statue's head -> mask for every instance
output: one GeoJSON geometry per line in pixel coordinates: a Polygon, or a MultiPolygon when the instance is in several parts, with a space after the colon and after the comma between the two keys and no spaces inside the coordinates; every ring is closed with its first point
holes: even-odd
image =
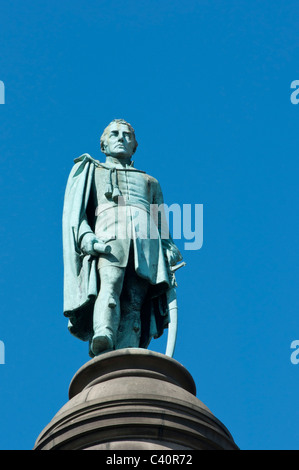
{"type": "Polygon", "coordinates": [[[108,156],[123,157],[131,157],[135,152],[137,148],[138,144],[135,137],[135,132],[133,128],[129,123],[122,119],[115,119],[106,127],[102,135],[100,140],[101,150],[104,154],[108,156]]]}

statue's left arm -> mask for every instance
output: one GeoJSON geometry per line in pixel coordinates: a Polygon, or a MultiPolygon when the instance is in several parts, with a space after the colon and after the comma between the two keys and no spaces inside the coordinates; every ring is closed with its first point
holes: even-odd
{"type": "Polygon", "coordinates": [[[160,235],[162,243],[163,250],[166,257],[170,266],[173,266],[183,259],[183,258],[178,248],[175,244],[169,231],[168,221],[167,221],[165,213],[164,199],[161,187],[157,180],[153,199],[153,203],[158,206],[158,228],[160,235]]]}

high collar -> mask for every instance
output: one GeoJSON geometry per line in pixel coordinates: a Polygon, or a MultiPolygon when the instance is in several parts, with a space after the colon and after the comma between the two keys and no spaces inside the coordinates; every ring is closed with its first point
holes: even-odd
{"type": "Polygon", "coordinates": [[[130,160],[132,159],[127,159],[126,162],[122,162],[120,159],[110,156],[106,156],[105,166],[112,168],[130,168],[134,167],[134,161],[130,160]]]}

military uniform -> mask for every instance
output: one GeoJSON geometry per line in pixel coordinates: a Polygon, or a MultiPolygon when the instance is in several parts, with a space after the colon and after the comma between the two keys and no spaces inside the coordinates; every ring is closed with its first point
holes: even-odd
{"type": "Polygon", "coordinates": [[[129,166],[125,167],[98,162],[85,153],[75,161],[75,165],[69,177],[65,197],[63,227],[65,279],[64,312],[69,319],[69,329],[76,336],[82,339],[91,341],[93,333],[92,322],[92,309],[100,287],[99,276],[94,273],[107,266],[127,267],[129,260],[129,256],[133,256],[133,263],[136,274],[149,282],[149,290],[147,300],[141,313],[142,321],[142,332],[139,347],[147,347],[152,337],[159,337],[168,323],[168,313],[165,293],[173,281],[165,255],[165,248],[179,252],[172,239],[161,232],[162,227],[154,216],[151,208],[160,206],[163,202],[162,192],[158,181],[144,172],[129,166]],[[84,245],[87,239],[94,236],[111,247],[111,252],[94,257],[84,253],[84,245]],[[75,297],[72,297],[71,290],[75,292],[75,297]]]}

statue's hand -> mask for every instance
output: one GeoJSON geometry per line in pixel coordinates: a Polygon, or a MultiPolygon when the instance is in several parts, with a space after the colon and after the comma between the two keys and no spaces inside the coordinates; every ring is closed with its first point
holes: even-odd
{"type": "Polygon", "coordinates": [[[85,236],[82,243],[81,248],[83,252],[83,253],[94,256],[97,256],[102,253],[108,253],[112,250],[110,246],[105,244],[105,243],[94,236],[85,236]]]}
{"type": "Polygon", "coordinates": [[[109,253],[111,252],[111,248],[110,245],[106,245],[104,242],[100,241],[96,241],[93,246],[93,250],[97,253],[109,253]]]}
{"type": "Polygon", "coordinates": [[[175,265],[180,261],[182,260],[182,256],[180,252],[176,246],[172,246],[168,248],[167,248],[165,253],[166,255],[167,260],[170,266],[174,266],[175,265]]]}

